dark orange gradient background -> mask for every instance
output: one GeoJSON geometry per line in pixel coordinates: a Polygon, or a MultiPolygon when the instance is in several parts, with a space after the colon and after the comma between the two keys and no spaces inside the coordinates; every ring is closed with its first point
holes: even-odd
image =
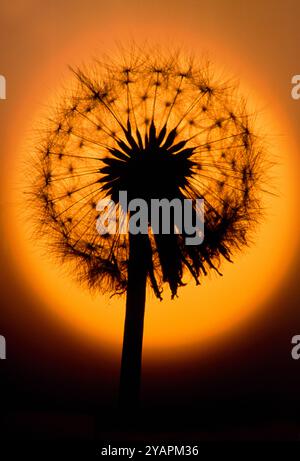
{"type": "Polygon", "coordinates": [[[234,265],[223,264],[223,279],[211,274],[200,287],[194,287],[193,281],[179,292],[179,299],[172,301],[166,289],[162,304],[155,300],[149,292],[145,320],[145,359],[156,361],[174,361],[209,351],[216,343],[227,342],[251,328],[262,329],[267,317],[272,318],[273,300],[280,296],[289,302],[288,282],[299,257],[298,248],[299,222],[297,189],[300,177],[298,118],[300,114],[300,102],[293,101],[290,96],[292,75],[299,73],[296,57],[296,36],[300,40],[295,11],[300,9],[296,1],[278,2],[209,1],[165,1],[129,1],[41,2],[28,0],[8,3],[2,7],[1,72],[7,78],[7,101],[0,101],[2,246],[2,267],[6,268],[4,292],[12,309],[6,309],[9,321],[32,329],[42,338],[47,338],[47,330],[39,329],[38,325],[48,325],[49,331],[58,331],[84,347],[101,348],[114,358],[120,353],[124,315],[124,299],[92,296],[70,279],[63,269],[57,266],[31,237],[29,223],[23,209],[27,206],[22,193],[26,183],[24,163],[34,144],[34,128],[60,88],[69,78],[67,65],[75,66],[89,61],[92,57],[115,48],[115,42],[126,43],[133,39],[139,44],[147,40],[171,47],[179,46],[200,56],[206,53],[226,77],[236,76],[241,82],[241,92],[248,96],[250,107],[258,111],[258,127],[267,135],[266,139],[271,155],[279,162],[273,170],[274,182],[280,197],[266,197],[267,214],[265,222],[260,226],[253,246],[236,256],[234,265]]]}

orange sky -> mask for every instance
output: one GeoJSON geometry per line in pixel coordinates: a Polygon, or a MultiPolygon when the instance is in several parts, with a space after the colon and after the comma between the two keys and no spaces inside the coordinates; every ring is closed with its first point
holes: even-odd
{"type": "MultiPolygon", "coordinates": [[[[163,357],[164,354],[178,354],[178,349],[185,354],[200,343],[229,335],[248,321],[258,321],[265,304],[278,290],[291,269],[298,242],[299,220],[297,216],[296,189],[299,178],[299,135],[296,130],[300,112],[300,102],[293,101],[290,96],[290,76],[299,73],[295,58],[295,43],[300,37],[294,12],[297,2],[270,2],[271,10],[259,2],[224,1],[200,2],[187,0],[175,2],[107,2],[86,1],[41,3],[33,1],[15,2],[4,6],[1,47],[1,73],[7,77],[7,101],[1,101],[1,133],[2,212],[5,247],[4,259],[9,258],[18,280],[25,285],[28,297],[38,302],[40,313],[50,322],[57,323],[84,342],[101,343],[113,350],[119,351],[122,338],[123,302],[92,297],[71,281],[51,261],[45,258],[23,231],[22,217],[19,211],[20,191],[23,182],[21,165],[30,144],[34,138],[32,127],[68,75],[67,66],[79,64],[104,50],[113,49],[115,41],[158,41],[169,46],[182,45],[198,54],[207,53],[225,73],[240,78],[242,90],[260,111],[260,124],[273,131],[269,141],[273,152],[281,158],[276,171],[281,195],[279,199],[270,200],[270,212],[267,221],[260,229],[256,245],[236,260],[235,265],[225,265],[223,280],[213,276],[199,288],[186,288],[181,290],[179,300],[171,303],[166,292],[164,303],[152,301],[147,305],[145,332],[145,354],[163,357]],[[65,296],[67,286],[70,294],[65,296]]],[[[15,277],[11,282],[10,291],[14,291],[15,277]]]]}

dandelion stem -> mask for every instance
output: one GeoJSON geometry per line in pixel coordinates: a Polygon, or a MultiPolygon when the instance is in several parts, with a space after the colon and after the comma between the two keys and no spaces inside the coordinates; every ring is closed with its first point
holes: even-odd
{"type": "Polygon", "coordinates": [[[148,235],[137,234],[139,235],[129,234],[129,251],[128,274],[128,279],[125,322],[123,344],[121,368],[119,398],[119,405],[120,409],[137,409],[139,400],[141,375],[142,350],[144,317],[146,294],[146,288],[148,259],[146,256],[148,248],[148,235]]]}

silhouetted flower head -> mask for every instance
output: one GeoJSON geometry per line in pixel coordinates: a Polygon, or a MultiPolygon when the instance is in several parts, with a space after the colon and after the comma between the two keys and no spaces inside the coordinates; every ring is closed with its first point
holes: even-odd
{"type": "MultiPolygon", "coordinates": [[[[110,197],[118,204],[118,191],[128,191],[128,199],[143,198],[191,199],[203,198],[205,202],[205,238],[201,245],[185,245],[184,235],[154,235],[149,227],[148,244],[148,279],[157,297],[161,297],[163,283],[169,284],[172,295],[176,295],[178,287],[182,285],[185,272],[193,276],[197,282],[212,269],[218,272],[222,258],[230,261],[233,253],[247,243],[250,232],[259,217],[261,188],[264,176],[264,154],[261,143],[252,126],[254,122],[234,85],[220,81],[213,76],[210,65],[198,63],[180,53],[166,54],[156,50],[141,51],[136,48],[121,52],[121,57],[93,62],[93,66],[74,70],[74,86],[64,97],[54,112],[41,141],[35,160],[38,174],[34,179],[33,191],[38,215],[54,252],[73,261],[79,278],[90,286],[114,293],[121,293],[126,290],[129,249],[129,236],[117,234],[98,235],[95,222],[99,216],[96,205],[101,198],[110,197]]],[[[120,205],[117,218],[123,219],[120,205]]]]}

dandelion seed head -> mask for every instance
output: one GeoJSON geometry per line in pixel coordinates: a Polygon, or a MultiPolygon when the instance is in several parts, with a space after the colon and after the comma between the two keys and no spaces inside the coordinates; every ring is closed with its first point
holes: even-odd
{"type": "Polygon", "coordinates": [[[118,201],[118,191],[127,190],[130,198],[188,199],[203,198],[205,203],[205,241],[199,246],[185,246],[183,235],[173,235],[166,239],[149,231],[149,243],[151,250],[148,271],[149,282],[158,298],[166,282],[169,286],[174,297],[182,284],[185,273],[190,273],[197,282],[211,270],[218,271],[223,258],[231,262],[234,253],[247,244],[252,231],[260,216],[261,185],[265,167],[265,155],[256,135],[254,124],[236,88],[216,79],[210,65],[203,64],[179,52],[166,54],[156,49],[144,51],[134,48],[122,51],[121,57],[102,59],[90,67],[74,70],[75,89],[65,96],[53,115],[42,140],[43,148],[37,150],[35,162],[39,173],[32,187],[39,218],[52,245],[53,252],[71,261],[80,280],[87,282],[89,287],[120,293],[126,291],[129,250],[129,234],[99,235],[95,227],[98,217],[97,204],[101,198],[111,198],[117,203],[117,220],[124,220],[124,213],[118,201]]]}

